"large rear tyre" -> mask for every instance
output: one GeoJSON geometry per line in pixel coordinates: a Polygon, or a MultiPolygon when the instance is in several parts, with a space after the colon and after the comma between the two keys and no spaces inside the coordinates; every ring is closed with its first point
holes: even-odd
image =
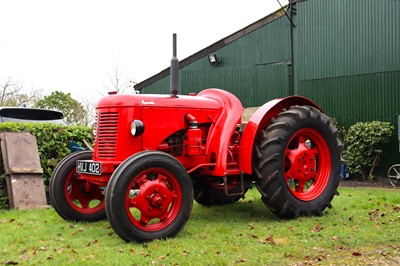
{"type": "Polygon", "coordinates": [[[132,241],[143,242],[155,239],[172,237],[180,232],[188,220],[190,216],[193,204],[193,189],[190,177],[186,170],[180,162],[173,157],[165,153],[157,151],[146,151],[135,154],[122,163],[116,170],[112,176],[107,188],[106,197],[106,211],[108,219],[112,227],[118,236],[128,242],[132,241]]]}
{"type": "MultiPolygon", "coordinates": [[[[194,197],[195,201],[199,204],[205,206],[221,205],[232,204],[243,198],[248,189],[249,185],[244,188],[244,193],[241,195],[231,195],[227,196],[225,193],[225,188],[222,179],[214,178],[209,178],[200,176],[193,179],[194,197]]],[[[239,194],[242,190],[240,181],[238,180],[228,184],[228,194],[239,194]]]]}
{"type": "Polygon", "coordinates": [[[76,171],[76,160],[88,160],[92,159],[93,151],[81,151],[72,153],[60,161],[53,172],[49,186],[49,195],[51,204],[59,215],[66,220],[87,221],[97,221],[105,218],[104,196],[103,193],[104,187],[79,179],[79,175],[76,171]]]}
{"type": "Polygon", "coordinates": [[[321,215],[327,206],[331,209],[331,202],[334,196],[338,195],[337,188],[339,183],[342,145],[337,136],[337,130],[330,122],[328,117],[315,108],[307,106],[293,106],[289,110],[281,112],[262,133],[261,138],[256,142],[254,159],[254,169],[257,177],[256,186],[261,193],[263,202],[274,213],[282,218],[293,218],[301,216],[321,215]]]}

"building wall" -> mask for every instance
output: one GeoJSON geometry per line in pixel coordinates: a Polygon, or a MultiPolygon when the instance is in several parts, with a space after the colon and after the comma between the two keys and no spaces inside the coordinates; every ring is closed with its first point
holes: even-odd
{"type": "Polygon", "coordinates": [[[323,107],[326,113],[335,118],[346,128],[359,121],[370,121],[375,120],[391,122],[396,128],[391,143],[385,147],[385,152],[382,156],[382,164],[378,172],[384,174],[386,170],[391,164],[400,162],[399,150],[397,139],[397,118],[400,112],[400,1],[386,0],[355,0],[351,1],[339,0],[313,0],[301,2],[297,5],[296,26],[293,37],[294,49],[295,92],[311,99],[323,107]]]}

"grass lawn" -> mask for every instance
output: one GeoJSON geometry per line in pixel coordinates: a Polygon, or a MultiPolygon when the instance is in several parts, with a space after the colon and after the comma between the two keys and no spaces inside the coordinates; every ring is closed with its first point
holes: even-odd
{"type": "Polygon", "coordinates": [[[69,264],[82,265],[211,265],[335,265],[380,264],[385,263],[391,265],[400,264],[400,189],[368,188],[351,188],[339,187],[340,196],[333,199],[333,208],[326,211],[322,217],[301,218],[289,221],[277,219],[261,202],[258,191],[254,189],[248,192],[245,199],[231,205],[212,207],[203,207],[195,203],[191,218],[183,230],[174,239],[158,240],[144,244],[126,243],[117,236],[106,221],[91,223],[74,223],[66,221],[59,217],[52,208],[29,211],[10,210],[0,212],[0,264],[50,264],[65,265],[69,264]]]}

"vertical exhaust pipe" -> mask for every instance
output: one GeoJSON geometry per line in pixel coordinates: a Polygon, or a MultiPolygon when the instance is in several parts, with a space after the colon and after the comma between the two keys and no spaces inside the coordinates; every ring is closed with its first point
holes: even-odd
{"type": "Polygon", "coordinates": [[[170,92],[172,97],[177,97],[178,92],[179,92],[178,88],[179,84],[179,61],[177,57],[177,50],[176,37],[176,33],[174,33],[173,36],[173,56],[171,60],[170,75],[170,92]]]}

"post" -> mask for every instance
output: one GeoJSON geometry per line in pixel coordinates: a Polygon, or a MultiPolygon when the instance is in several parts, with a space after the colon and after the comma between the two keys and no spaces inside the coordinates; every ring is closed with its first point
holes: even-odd
{"type": "Polygon", "coordinates": [[[30,209],[42,207],[47,205],[43,179],[43,170],[41,167],[36,137],[27,132],[5,132],[0,134],[1,142],[1,147],[3,162],[6,178],[8,195],[10,204],[10,208],[23,209],[30,209]]]}

